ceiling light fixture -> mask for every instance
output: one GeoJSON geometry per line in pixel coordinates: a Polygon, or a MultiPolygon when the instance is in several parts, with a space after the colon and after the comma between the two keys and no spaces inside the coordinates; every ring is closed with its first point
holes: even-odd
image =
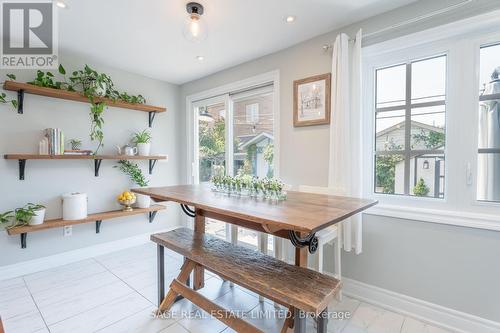
{"type": "Polygon", "coordinates": [[[296,20],[296,16],[293,16],[291,15],[286,17],[286,22],[288,23],[292,23],[296,20]]]}
{"type": "Polygon", "coordinates": [[[56,5],[60,8],[64,9],[68,7],[67,6],[63,1],[56,1],[56,5]]]}
{"type": "Polygon", "coordinates": [[[186,39],[193,42],[198,42],[206,38],[207,34],[207,29],[205,25],[205,21],[201,19],[204,12],[204,7],[200,4],[195,2],[191,2],[186,5],[186,10],[189,15],[186,22],[184,26],[183,33],[186,39]]]}
{"type": "Polygon", "coordinates": [[[199,61],[203,61],[205,59],[204,56],[196,56],[196,59],[199,61]]]}

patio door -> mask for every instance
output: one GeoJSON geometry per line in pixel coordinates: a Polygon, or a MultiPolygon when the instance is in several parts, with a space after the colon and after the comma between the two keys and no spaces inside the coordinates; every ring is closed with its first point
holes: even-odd
{"type": "MultiPolygon", "coordinates": [[[[275,130],[275,105],[273,84],[266,84],[248,89],[242,89],[226,94],[193,102],[191,108],[193,124],[192,184],[208,183],[215,173],[224,173],[231,176],[242,175],[248,175],[262,178],[275,176],[275,142],[274,138],[275,130]]],[[[228,240],[231,229],[224,223],[209,219],[206,224],[206,232],[228,240]]],[[[258,248],[258,235],[254,231],[238,228],[238,240],[240,244],[254,248],[258,248]]]]}

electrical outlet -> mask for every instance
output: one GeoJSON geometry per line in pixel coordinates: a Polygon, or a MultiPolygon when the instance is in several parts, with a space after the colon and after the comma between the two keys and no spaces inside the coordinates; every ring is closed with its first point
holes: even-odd
{"type": "Polygon", "coordinates": [[[64,226],[63,229],[63,236],[65,237],[72,236],[72,226],[64,226]]]}

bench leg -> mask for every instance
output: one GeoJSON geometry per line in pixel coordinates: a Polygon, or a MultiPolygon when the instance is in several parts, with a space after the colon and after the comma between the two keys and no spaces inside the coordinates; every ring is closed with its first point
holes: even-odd
{"type": "Polygon", "coordinates": [[[165,295],[165,277],[164,256],[164,247],[158,244],[157,247],[157,279],[158,287],[157,285],[158,295],[158,307],[160,307],[165,295]]]}
{"type": "Polygon", "coordinates": [[[328,309],[326,309],[322,311],[317,319],[317,333],[327,333],[327,329],[328,319],[327,314],[328,316],[328,309]]]}
{"type": "Polygon", "coordinates": [[[294,333],[306,333],[306,320],[305,313],[302,311],[298,309],[294,309],[294,333]]]}
{"type": "MultiPolygon", "coordinates": [[[[259,251],[264,254],[267,255],[268,253],[268,235],[264,233],[258,233],[258,239],[259,251]]],[[[259,295],[259,302],[263,303],[265,298],[259,295]]]]}
{"type": "MultiPolygon", "coordinates": [[[[202,289],[204,286],[204,278],[205,274],[204,269],[202,266],[197,266],[194,271],[193,284],[193,289],[196,290],[202,289]]],[[[203,212],[197,209],[196,208],[194,223],[194,231],[198,233],[203,234],[205,233],[205,216],[202,215],[203,212]]]]}
{"type": "MultiPolygon", "coordinates": [[[[182,299],[182,296],[180,295],[171,288],[168,293],[166,297],[163,299],[158,308],[158,312],[159,314],[169,310],[174,303],[180,298],[182,299]]],[[[178,281],[182,281],[183,284],[188,280],[190,275],[194,269],[197,265],[196,263],[188,259],[186,259],[177,278],[178,281]]],[[[188,285],[185,286],[189,287],[188,285]]]]}

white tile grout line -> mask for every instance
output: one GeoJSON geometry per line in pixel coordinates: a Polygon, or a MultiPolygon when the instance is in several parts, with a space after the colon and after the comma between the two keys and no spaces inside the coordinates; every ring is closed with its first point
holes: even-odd
{"type": "MultiPolygon", "coordinates": [[[[27,289],[34,304],[37,309],[38,312],[44,323],[45,327],[46,327],[48,332],[50,332],[49,326],[48,325],[45,319],[40,310],[38,305],[33,296],[31,291],[28,286],[24,277],[23,275],[22,277],[21,277],[26,288],[27,289]]],[[[38,331],[40,331],[39,329],[38,331]]]]}

